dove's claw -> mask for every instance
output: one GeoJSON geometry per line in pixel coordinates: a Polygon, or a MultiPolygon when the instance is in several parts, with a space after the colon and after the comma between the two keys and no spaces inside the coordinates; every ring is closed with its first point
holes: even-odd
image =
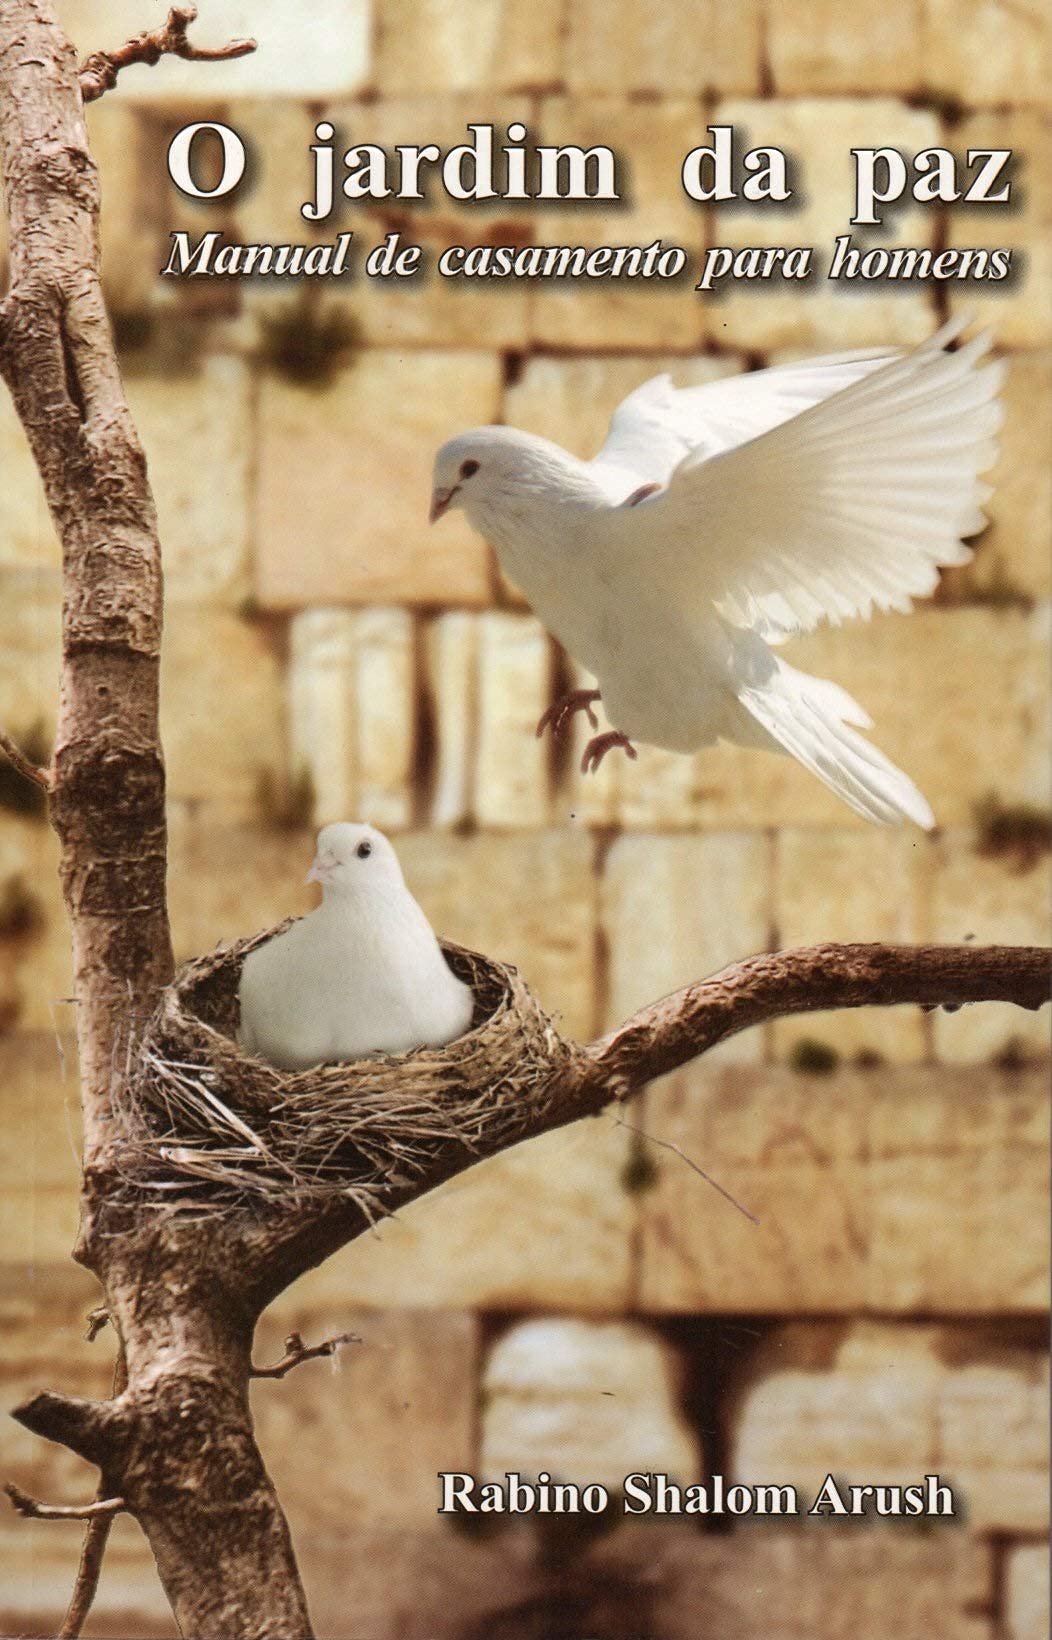
{"type": "Polygon", "coordinates": [[[536,735],[539,740],[546,729],[551,728],[553,735],[557,737],[561,735],[576,711],[585,711],[593,729],[598,729],[598,720],[592,709],[591,702],[602,698],[598,689],[576,689],[562,696],[547,708],[537,724],[536,735]]]}
{"type": "Polygon", "coordinates": [[[607,753],[615,748],[622,748],[633,761],[638,755],[635,747],[622,731],[612,730],[596,736],[590,741],[585,749],[580,766],[583,774],[597,771],[607,753]]]}

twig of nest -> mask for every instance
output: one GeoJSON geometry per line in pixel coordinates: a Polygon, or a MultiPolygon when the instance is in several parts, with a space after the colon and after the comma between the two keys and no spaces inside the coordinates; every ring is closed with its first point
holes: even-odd
{"type": "Polygon", "coordinates": [[[261,1209],[350,1197],[372,1220],[384,1214],[386,1198],[434,1171],[445,1147],[484,1155],[535,1129],[547,1105],[547,1092],[580,1050],[561,1036],[514,968],[452,945],[442,947],[452,968],[473,990],[477,1004],[471,1030],[445,1047],[324,1065],[291,1074],[244,1052],[237,1042],[239,969],[248,951],[282,930],[274,929],[191,962],[166,992],[135,1051],[120,1110],[123,1132],[120,1155],[125,1192],[181,1212],[252,1206],[261,1209]]]}

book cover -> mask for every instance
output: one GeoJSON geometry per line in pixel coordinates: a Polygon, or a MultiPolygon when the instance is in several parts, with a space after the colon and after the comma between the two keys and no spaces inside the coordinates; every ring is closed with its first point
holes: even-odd
{"type": "Polygon", "coordinates": [[[0,1101],[4,1122],[0,1257],[0,1633],[249,1640],[1048,1640],[1048,1426],[1049,358],[1048,24],[1042,7],[943,0],[692,0],[315,0],[200,0],[0,0],[0,376],[0,1101]]]}

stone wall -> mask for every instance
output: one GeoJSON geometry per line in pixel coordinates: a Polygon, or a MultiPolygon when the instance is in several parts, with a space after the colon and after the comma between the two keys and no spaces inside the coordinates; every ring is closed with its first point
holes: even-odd
{"type": "MultiPolygon", "coordinates": [[[[262,49],[244,62],[133,70],[89,115],[103,181],[106,284],[160,509],[169,598],[164,719],[171,792],[171,900],[180,958],[304,908],[313,824],[357,815],[394,835],[411,884],[441,932],[517,963],[568,1032],[588,1036],[660,994],[746,953],[823,938],[1044,941],[1050,869],[1039,826],[1046,793],[1049,376],[1047,67],[1042,7],[922,0],[869,4],[587,0],[318,0],[208,0],[197,37],[255,32],[262,49]],[[941,823],[934,837],[867,828],[794,763],[721,748],[695,760],[649,751],[582,781],[572,751],[536,742],[532,725],[567,675],[566,663],[460,519],[424,525],[434,447],[463,426],[502,417],[589,453],[623,394],[660,369],[692,382],[817,348],[917,341],[958,307],[992,325],[1011,362],[998,484],[975,560],[914,615],[811,636],[793,656],[856,692],[876,720],[875,739],[920,782],[941,823]],[[422,288],[288,292],[158,278],[170,228],[222,226],[243,240],[303,239],[310,131],[323,112],[355,140],[454,142],[468,120],[524,121],[535,139],[609,143],[631,164],[631,203],[619,210],[430,204],[395,214],[358,208],[339,222],[370,243],[394,226],[423,243],[674,239],[686,245],[827,242],[846,229],[851,145],[1015,146],[1028,167],[1014,211],[900,211],[884,242],[1016,245],[1027,269],[1008,289],[769,290],[704,301],[689,291],[422,288]],[[808,186],[793,214],[690,207],[679,188],[679,161],[716,119],[798,154],[808,186]],[[165,142],[181,123],[225,117],[254,144],[256,182],[222,209],[181,201],[164,178],[165,142]]],[[[627,1120],[688,1155],[760,1220],[752,1224],[681,1159],[607,1117],[528,1144],[444,1188],[328,1263],[276,1306],[258,1350],[274,1356],[286,1331],[356,1330],[360,1346],[255,1391],[262,1444],[291,1517],[322,1634],[348,1640],[604,1635],[632,1640],[835,1640],[850,1635],[1032,1640],[1048,1635],[1042,1311],[1047,1299],[1047,1019],[992,1005],[950,1015],[871,1010],[785,1021],[745,1035],[645,1094],[627,1120]],[[591,1532],[457,1531],[436,1516],[438,1469],[540,1468],[586,1480],[651,1468],[813,1489],[830,1470],[861,1483],[944,1475],[967,1501],[964,1518],[944,1525],[600,1522],[591,1532]]],[[[0,998],[2,1403],[40,1384],[104,1394],[111,1352],[81,1337],[94,1286],[67,1258],[75,1231],[76,1107],[67,944],[50,833],[0,783],[0,998]]],[[[46,742],[55,718],[59,557],[19,427],[0,400],[0,722],[46,742]]],[[[49,1634],[68,1592],[80,1531],[0,1516],[1,1632],[49,1634]]],[[[90,1632],[122,1637],[172,1634],[142,1538],[120,1521],[90,1632]]],[[[53,1499],[82,1499],[92,1476],[9,1425],[0,1444],[2,1473],[53,1499]]],[[[69,0],[59,8],[81,52],[118,42],[155,20],[140,0],[69,0]]]]}

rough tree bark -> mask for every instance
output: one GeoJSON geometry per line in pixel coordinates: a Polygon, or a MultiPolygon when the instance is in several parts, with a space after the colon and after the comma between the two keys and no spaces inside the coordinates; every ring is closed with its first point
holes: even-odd
{"type": "MultiPolygon", "coordinates": [[[[296,1277],[367,1227],[349,1206],[258,1223],[226,1217],[186,1227],[159,1214],[126,1209],[99,1234],[99,1214],[113,1183],[113,1100],[135,1024],[150,1010],[173,971],[165,895],[164,769],[158,727],[158,676],[162,612],[161,557],[144,459],[125,403],[99,281],[96,172],[87,147],[81,100],[112,83],[111,65],[151,60],[152,43],[91,61],[83,85],[49,0],[0,0],[0,142],[12,251],[10,290],[0,310],[0,368],[30,439],[64,551],[63,653],[58,738],[51,768],[22,770],[48,788],[73,939],[84,1122],[82,1229],[75,1255],[99,1278],[126,1358],[126,1386],[105,1404],[41,1392],[14,1413],[26,1427],[79,1453],[101,1469],[101,1498],[119,1501],[143,1526],[182,1633],[211,1640],[306,1640],[311,1626],[286,1523],[254,1440],[248,1406],[252,1334],[262,1309],[296,1277]]],[[[1050,995],[1048,955],[1035,949],[828,947],[752,959],[650,1007],[600,1042],[583,1047],[548,1098],[538,1133],[597,1111],[740,1029],[789,1012],[888,1003],[954,1004],[992,998],[1035,1008],[1050,995]]],[[[414,1197],[480,1157],[465,1148],[463,1158],[412,1187],[414,1197]]],[[[281,1371],[314,1353],[292,1339],[281,1371]]],[[[188,7],[167,25],[184,44],[188,7]]]]}
{"type": "Polygon", "coordinates": [[[84,1130],[82,1229],[76,1256],[99,1276],[126,1356],[128,1387],[114,1402],[98,1409],[40,1396],[26,1420],[101,1466],[105,1491],[123,1497],[148,1536],[178,1622],[188,1635],[303,1636],[310,1625],[287,1527],[252,1437],[247,1389],[253,1318],[239,1300],[235,1250],[221,1237],[131,1221],[121,1236],[96,1234],[96,1208],[109,1189],[113,1091],[135,1022],[151,1009],[173,969],[165,892],[165,784],[157,719],[162,591],[160,551],[145,462],[125,401],[99,280],[97,172],[89,154],[76,59],[47,0],[0,0],[0,141],[11,248],[11,284],[0,314],[0,366],[30,440],[63,551],[63,658],[57,744],[48,777],[51,818],[61,840],[63,886],[72,929],[84,1130]]]}

